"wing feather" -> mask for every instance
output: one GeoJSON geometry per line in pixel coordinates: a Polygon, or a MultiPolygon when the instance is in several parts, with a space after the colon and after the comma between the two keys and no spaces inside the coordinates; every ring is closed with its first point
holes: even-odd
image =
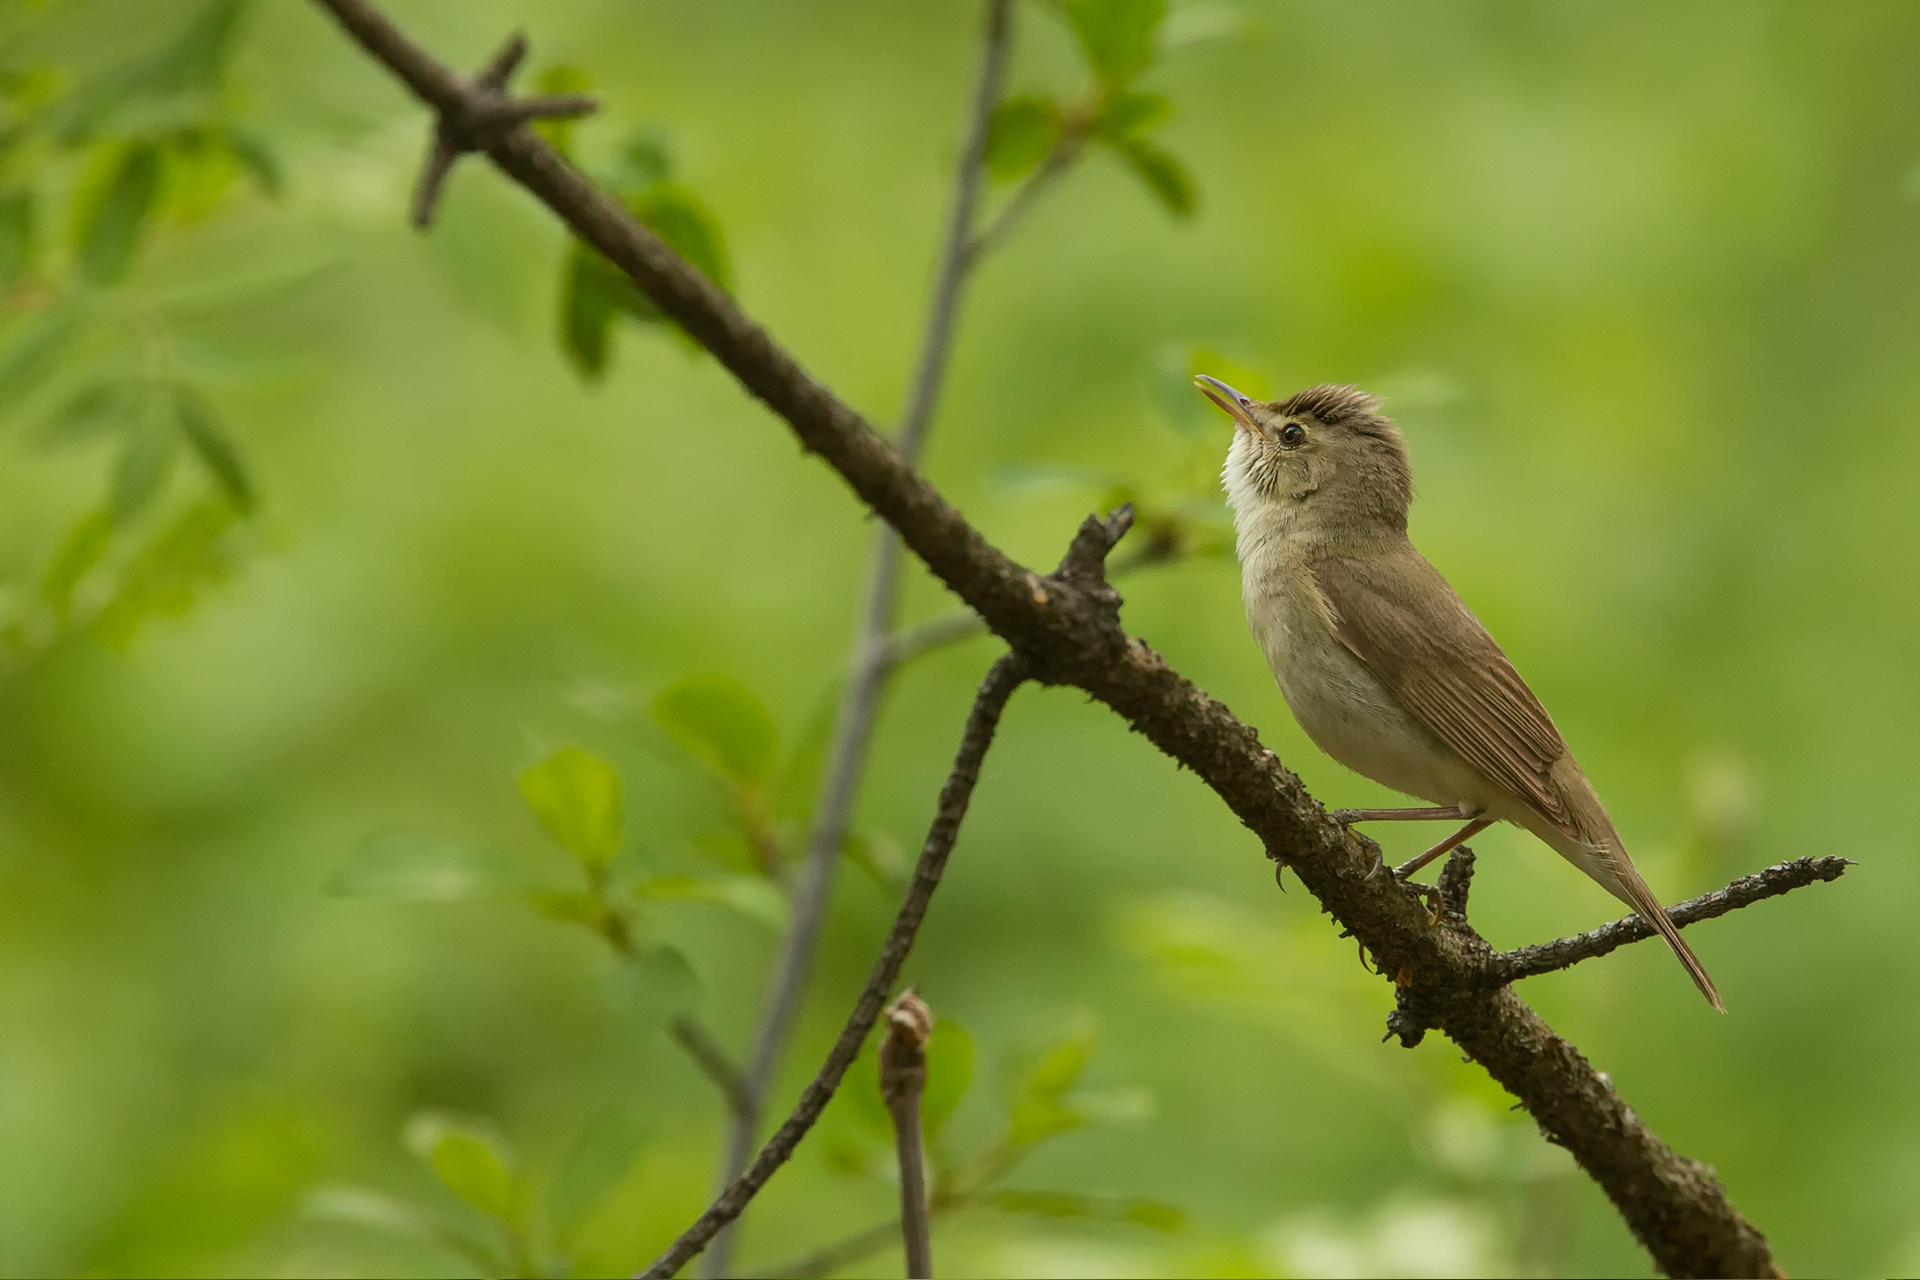
{"type": "Polygon", "coordinates": [[[1386,561],[1329,555],[1314,562],[1314,577],[1333,615],[1339,639],[1412,715],[1461,757],[1576,839],[1581,838],[1566,800],[1551,774],[1567,748],[1553,721],[1495,641],[1437,571],[1409,545],[1386,561]]]}

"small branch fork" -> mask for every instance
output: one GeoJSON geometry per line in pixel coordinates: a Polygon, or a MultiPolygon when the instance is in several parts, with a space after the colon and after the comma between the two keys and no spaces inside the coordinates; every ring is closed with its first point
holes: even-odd
{"type": "MultiPolygon", "coordinates": [[[[1520,1101],[1550,1140],[1565,1147],[1602,1189],[1661,1270],[1672,1276],[1778,1276],[1764,1236],[1738,1212],[1709,1168],[1672,1150],[1652,1132],[1598,1071],[1507,986],[1487,985],[1495,953],[1475,932],[1443,910],[1438,924],[1412,888],[1384,872],[1374,843],[1340,825],[1242,722],[1120,625],[1118,596],[1098,573],[1085,573],[1087,554],[1125,534],[1127,513],[1087,521],[1059,572],[1042,577],[993,546],[867,422],[809,374],[723,293],[530,130],[516,125],[474,138],[503,172],[552,209],[578,236],[604,255],[789,427],[804,449],[818,455],[936,576],[1012,647],[984,683],[914,879],[870,979],[832,1052],[791,1115],[749,1168],[646,1274],[669,1276],[738,1213],[787,1157],[820,1113],[875,1021],[896,977],[949,851],[994,723],[1014,685],[1025,679],[1076,686],[1105,704],[1212,790],[1392,978],[1407,1027],[1439,1029],[1520,1101]]],[[[485,95],[415,45],[364,0],[315,0],[436,111],[463,121],[485,95]]]]}
{"type": "Polygon", "coordinates": [[[539,118],[579,118],[598,110],[598,101],[590,95],[578,94],[512,99],[506,92],[507,84],[529,50],[524,34],[516,31],[471,82],[468,93],[461,98],[459,110],[441,110],[413,200],[411,222],[423,230],[431,225],[446,177],[461,154],[485,149],[489,138],[539,118]]]}

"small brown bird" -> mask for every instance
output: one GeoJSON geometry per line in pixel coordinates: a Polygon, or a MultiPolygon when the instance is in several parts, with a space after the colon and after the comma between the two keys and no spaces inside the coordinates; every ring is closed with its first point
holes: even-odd
{"type": "Polygon", "coordinates": [[[1342,821],[1460,819],[1467,825],[1396,872],[1404,877],[1496,821],[1507,820],[1530,831],[1635,911],[1661,934],[1715,1010],[1725,1011],[1712,980],[1635,868],[1601,801],[1547,713],[1485,628],[1407,538],[1412,476],[1403,438],[1372,397],[1351,386],[1317,385],[1280,402],[1257,402],[1215,378],[1200,376],[1195,384],[1235,422],[1222,478],[1235,519],[1247,617],[1289,707],[1309,737],[1335,761],[1438,808],[1336,811],[1342,821]]]}

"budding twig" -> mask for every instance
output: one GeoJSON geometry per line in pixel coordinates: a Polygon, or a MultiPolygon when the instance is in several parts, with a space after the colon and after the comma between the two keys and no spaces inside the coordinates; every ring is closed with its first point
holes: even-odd
{"type": "Polygon", "coordinates": [[[880,1047],[878,1057],[881,1091],[894,1124],[902,1210],[902,1227],[909,1280],[930,1280],[932,1273],[929,1202],[921,1108],[921,1102],[927,1077],[926,1048],[933,1026],[933,1013],[911,988],[886,1009],[887,1034],[880,1047]]]}

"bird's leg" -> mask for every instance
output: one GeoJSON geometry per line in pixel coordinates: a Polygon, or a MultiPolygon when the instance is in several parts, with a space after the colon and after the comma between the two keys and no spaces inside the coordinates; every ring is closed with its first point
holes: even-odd
{"type": "Polygon", "coordinates": [[[1362,822],[1383,821],[1469,820],[1480,811],[1459,806],[1440,807],[1387,809],[1342,809],[1330,811],[1329,817],[1344,826],[1362,822]]]}
{"type": "Polygon", "coordinates": [[[1474,818],[1455,833],[1420,855],[1395,869],[1395,879],[1403,880],[1429,863],[1446,854],[1465,841],[1493,824],[1495,820],[1490,818],[1474,818]]]}

